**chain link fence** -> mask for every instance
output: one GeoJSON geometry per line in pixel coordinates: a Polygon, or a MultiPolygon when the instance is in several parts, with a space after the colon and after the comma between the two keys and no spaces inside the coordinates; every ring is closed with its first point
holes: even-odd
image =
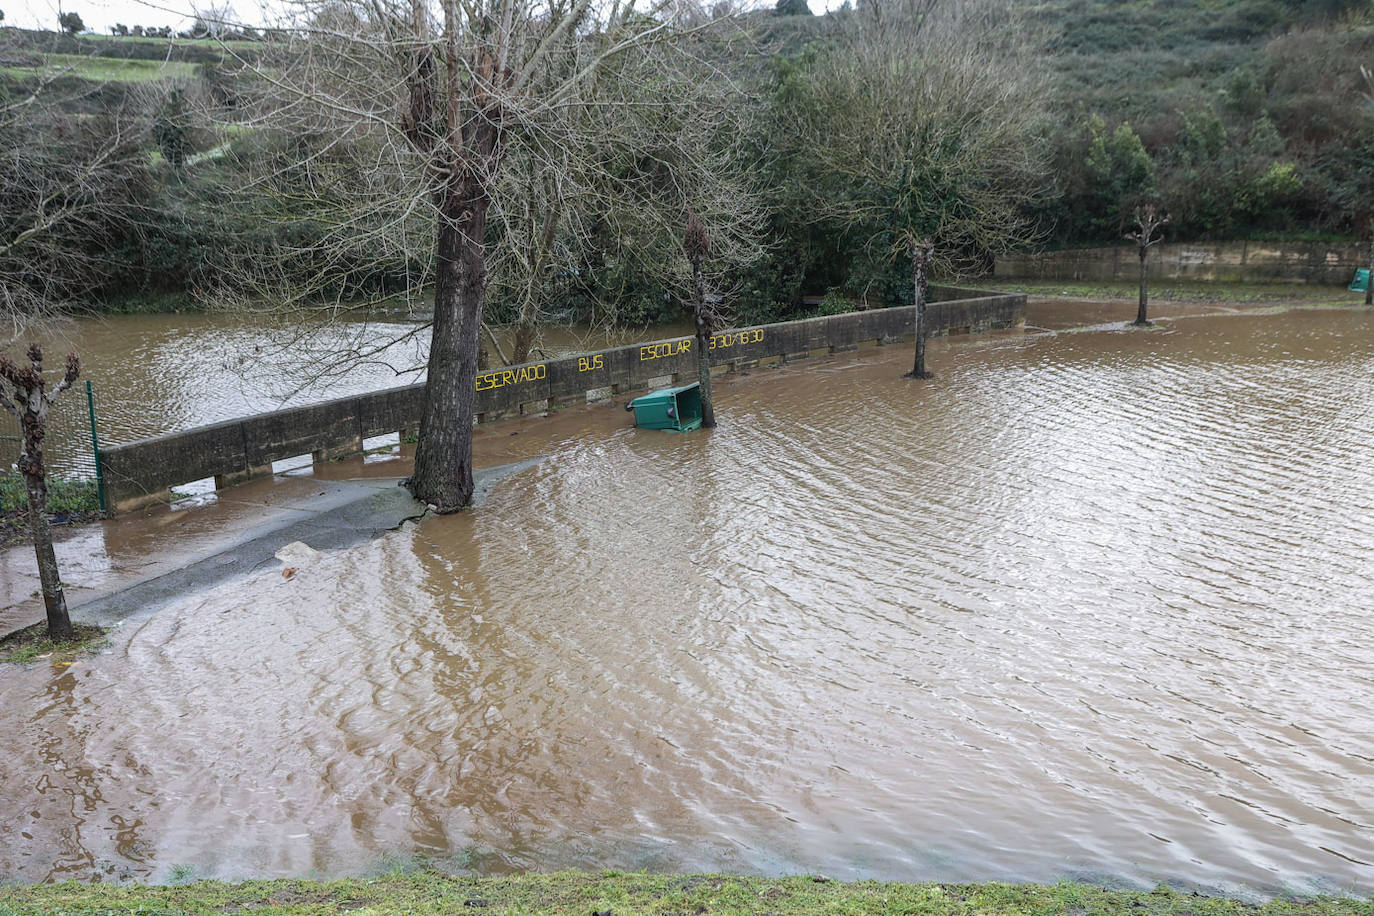
{"type": "MultiPolygon", "coordinates": [[[[91,483],[97,487],[101,508],[105,509],[102,483],[97,458],[98,445],[93,387],[88,381],[84,386],[79,384],[60,396],[50,410],[44,446],[45,464],[49,478],[63,481],[91,483]]],[[[7,410],[0,409],[0,477],[16,473],[22,443],[20,426],[17,419],[7,410]]]]}

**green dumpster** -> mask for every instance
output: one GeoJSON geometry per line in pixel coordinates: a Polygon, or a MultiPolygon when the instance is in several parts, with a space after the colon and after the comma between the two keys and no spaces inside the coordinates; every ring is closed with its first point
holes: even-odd
{"type": "Polygon", "coordinates": [[[1356,275],[1349,288],[1350,291],[1363,292],[1367,291],[1371,278],[1369,269],[1358,269],[1356,275]]]}
{"type": "Polygon", "coordinates": [[[634,399],[626,404],[627,411],[634,411],[636,425],[641,428],[685,432],[699,428],[702,421],[702,408],[699,382],[688,385],[658,390],[634,399]]]}

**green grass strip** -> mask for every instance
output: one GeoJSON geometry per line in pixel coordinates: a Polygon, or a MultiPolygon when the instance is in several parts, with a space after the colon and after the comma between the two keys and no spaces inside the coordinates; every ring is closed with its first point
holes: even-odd
{"type": "Polygon", "coordinates": [[[1026,916],[1120,914],[1135,916],[1229,916],[1233,914],[1327,916],[1374,916],[1374,900],[1330,898],[1288,899],[1256,904],[1224,898],[1198,896],[1162,889],[1152,892],[1109,890],[1081,884],[1037,885],[978,884],[968,885],[833,881],[808,877],[773,879],[716,875],[666,875],[568,872],[502,877],[451,877],[424,871],[373,879],[318,882],[295,880],[254,881],[237,884],[202,882],[172,886],[124,886],[66,883],[53,885],[0,887],[0,914],[136,914],[233,913],[294,914],[371,913],[596,914],[912,914],[927,916],[1026,916]]]}

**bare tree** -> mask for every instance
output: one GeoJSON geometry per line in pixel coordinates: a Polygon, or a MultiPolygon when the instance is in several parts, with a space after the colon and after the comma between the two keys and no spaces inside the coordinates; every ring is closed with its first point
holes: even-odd
{"type": "Polygon", "coordinates": [[[924,285],[934,269],[956,274],[1028,238],[1027,205],[1036,201],[1045,162],[1033,132],[1041,106],[1037,68],[1016,18],[1015,4],[1002,0],[965,0],[956,4],[929,0],[885,0],[840,13],[833,41],[799,69],[788,89],[797,103],[788,107],[776,129],[798,162],[818,221],[836,226],[843,237],[860,241],[873,260],[892,262],[910,259],[918,319],[916,364],[912,376],[924,379],[924,285]]]}
{"type": "MultiPolygon", "coordinates": [[[[255,83],[267,91],[250,106],[250,122],[280,129],[279,145],[256,162],[256,190],[270,190],[266,216],[305,228],[282,250],[261,261],[258,289],[274,285],[291,302],[335,313],[379,276],[392,278],[414,303],[426,287],[434,290],[426,394],[413,475],[406,484],[416,496],[446,513],[467,505],[472,494],[471,437],[484,304],[494,275],[498,280],[509,246],[489,247],[517,229],[531,240],[524,276],[535,285],[549,272],[551,248],[573,231],[568,189],[588,185],[559,156],[567,149],[615,149],[623,136],[600,128],[621,123],[634,100],[596,94],[596,77],[609,67],[635,62],[630,74],[670,73],[691,49],[671,38],[691,30],[671,0],[638,9],[632,0],[439,0],[332,0],[305,4],[295,26],[254,65],[255,83]],[[551,202],[539,224],[520,220],[519,196],[511,193],[513,175],[540,176],[543,169],[554,174],[540,194],[551,202]]],[[[646,83],[639,98],[652,98],[646,83]]]]}
{"type": "Polygon", "coordinates": [[[1147,318],[1148,290],[1148,260],[1150,250],[1162,240],[1162,228],[1170,222],[1170,217],[1152,203],[1135,206],[1134,213],[1136,228],[1124,237],[1137,243],[1140,266],[1138,313],[1133,325],[1137,327],[1146,327],[1151,325],[1147,318]]]}
{"type": "Polygon", "coordinates": [[[124,103],[94,115],[71,115],[94,89],[60,90],[65,68],[43,69],[37,85],[0,103],[0,235],[0,347],[18,340],[28,327],[56,316],[116,268],[106,253],[116,235],[136,230],[143,216],[139,197],[147,167],[147,120],[124,103]]]}
{"type": "Polygon", "coordinates": [[[229,32],[234,31],[233,24],[237,19],[231,3],[212,0],[192,5],[193,24],[191,30],[193,37],[208,37],[218,40],[223,40],[228,37],[229,32]]]}
{"type": "Polygon", "coordinates": [[[36,342],[27,349],[28,366],[17,364],[8,357],[0,356],[0,406],[15,416],[21,427],[22,443],[18,466],[25,483],[31,532],[34,544],[46,613],[48,636],[55,642],[73,639],[74,635],[54,550],[51,531],[46,515],[47,489],[43,449],[48,417],[53,401],[76,381],[80,372],[80,360],[74,352],[67,357],[64,374],[50,393],[42,370],[43,354],[36,342]]]}

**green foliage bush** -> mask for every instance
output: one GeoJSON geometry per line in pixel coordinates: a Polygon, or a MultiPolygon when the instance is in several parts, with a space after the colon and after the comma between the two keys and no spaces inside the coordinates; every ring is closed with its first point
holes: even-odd
{"type": "Polygon", "coordinates": [[[830,316],[846,314],[855,310],[855,303],[837,290],[832,289],[827,292],[813,313],[816,316],[830,316]]]}

